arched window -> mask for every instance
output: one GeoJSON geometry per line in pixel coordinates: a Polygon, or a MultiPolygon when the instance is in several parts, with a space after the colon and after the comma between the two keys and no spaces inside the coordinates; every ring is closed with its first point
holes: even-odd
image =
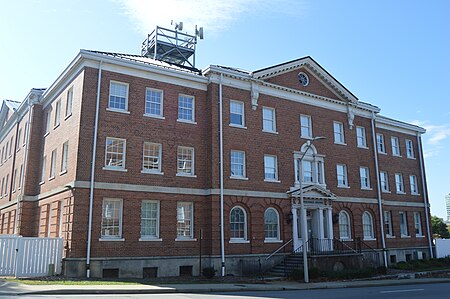
{"type": "Polygon", "coordinates": [[[279,221],[279,216],[277,211],[273,208],[267,208],[264,214],[264,223],[265,239],[268,240],[279,240],[280,238],[279,221]]]}
{"type": "Polygon", "coordinates": [[[247,231],[246,214],[244,209],[238,206],[232,209],[230,213],[230,239],[233,240],[246,240],[247,238],[247,231]]]}
{"type": "Polygon", "coordinates": [[[351,239],[350,218],[347,212],[345,211],[341,211],[339,214],[339,225],[340,239],[347,240],[347,239],[351,239]]]}
{"type": "Polygon", "coordinates": [[[363,214],[362,220],[363,224],[363,229],[364,239],[374,239],[374,233],[372,215],[368,212],[366,210],[363,214]]]}

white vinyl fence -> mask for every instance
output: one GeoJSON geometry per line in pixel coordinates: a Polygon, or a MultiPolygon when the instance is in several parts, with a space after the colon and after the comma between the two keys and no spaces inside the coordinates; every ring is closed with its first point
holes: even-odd
{"type": "Polygon", "coordinates": [[[436,239],[434,240],[435,242],[436,256],[437,258],[441,258],[450,256],[450,239],[436,239]]]}
{"type": "Polygon", "coordinates": [[[39,238],[31,237],[9,236],[0,236],[0,276],[31,277],[52,275],[61,273],[61,265],[63,249],[63,238],[39,238]]]}

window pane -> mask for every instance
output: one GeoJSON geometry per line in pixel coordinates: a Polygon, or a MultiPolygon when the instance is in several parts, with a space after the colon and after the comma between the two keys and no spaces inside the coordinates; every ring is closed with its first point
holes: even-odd
{"type": "Polygon", "coordinates": [[[245,175],[244,172],[245,155],[244,152],[235,151],[231,151],[231,175],[233,176],[237,176],[242,177],[245,175]]]}
{"type": "Polygon", "coordinates": [[[177,158],[178,156],[177,171],[179,173],[191,174],[193,175],[194,174],[193,167],[193,149],[191,148],[182,147],[178,147],[178,151],[177,158]]]}
{"type": "Polygon", "coordinates": [[[125,84],[123,84],[112,82],[111,81],[110,88],[109,108],[124,110],[126,110],[127,92],[128,86],[125,84]]]}
{"type": "Polygon", "coordinates": [[[230,104],[230,124],[240,125],[243,126],[243,112],[244,108],[243,103],[239,102],[231,101],[230,104]]]}
{"type": "Polygon", "coordinates": [[[141,237],[148,237],[157,238],[158,236],[159,211],[158,206],[158,202],[148,201],[143,201],[141,211],[141,237]]]}
{"type": "Polygon", "coordinates": [[[146,92],[146,98],[145,113],[148,114],[161,116],[162,114],[162,91],[147,89],[146,92]]]}
{"type": "Polygon", "coordinates": [[[233,208],[230,214],[230,238],[235,238],[244,239],[245,237],[245,216],[244,211],[240,208],[233,208]]]}
{"type": "Polygon", "coordinates": [[[124,168],[125,166],[124,162],[125,144],[125,140],[121,139],[109,138],[107,138],[106,143],[106,149],[105,166],[107,166],[113,168],[124,168]]]}
{"type": "Polygon", "coordinates": [[[102,224],[101,233],[102,237],[116,238],[120,238],[121,230],[120,223],[122,211],[122,200],[111,200],[105,199],[103,202],[102,220],[102,224]]]}
{"type": "Polygon", "coordinates": [[[194,98],[188,96],[180,95],[178,99],[178,119],[192,121],[194,121],[194,113],[193,115],[194,109],[194,98]]]}
{"type": "Polygon", "coordinates": [[[182,203],[177,203],[177,236],[180,237],[187,237],[192,238],[192,224],[193,218],[192,211],[193,205],[192,203],[180,202],[182,203]]]}
{"type": "Polygon", "coordinates": [[[263,130],[268,131],[274,132],[275,130],[275,113],[273,109],[267,108],[263,108],[263,130]]]}
{"type": "Polygon", "coordinates": [[[278,215],[275,211],[275,210],[271,208],[266,210],[264,214],[265,234],[265,238],[279,239],[278,230],[278,215]]]}
{"type": "Polygon", "coordinates": [[[154,171],[160,171],[160,165],[161,145],[159,144],[152,143],[148,142],[144,142],[143,155],[143,170],[154,171]]]}
{"type": "Polygon", "coordinates": [[[272,156],[265,156],[264,159],[265,175],[265,179],[277,179],[276,167],[276,157],[272,156]]]}

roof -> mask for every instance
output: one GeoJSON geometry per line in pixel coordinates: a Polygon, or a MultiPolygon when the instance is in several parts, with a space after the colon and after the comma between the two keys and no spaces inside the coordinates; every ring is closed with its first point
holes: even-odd
{"type": "Polygon", "coordinates": [[[20,106],[21,102],[10,100],[5,99],[4,102],[11,110],[18,110],[16,109],[20,106]]]}

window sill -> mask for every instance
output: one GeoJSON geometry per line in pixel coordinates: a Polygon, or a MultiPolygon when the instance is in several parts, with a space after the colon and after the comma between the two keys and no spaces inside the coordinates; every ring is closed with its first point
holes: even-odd
{"type": "Polygon", "coordinates": [[[272,179],[264,179],[264,182],[275,183],[281,183],[281,181],[272,179]]]}
{"type": "Polygon", "coordinates": [[[338,145],[347,146],[347,144],[342,142],[336,142],[335,140],[334,144],[338,145]]]}
{"type": "Polygon", "coordinates": [[[230,238],[229,243],[238,244],[249,244],[250,242],[249,240],[239,239],[231,239],[230,238]]]}
{"type": "Polygon", "coordinates": [[[20,151],[20,145],[19,145],[17,150],[15,151],[18,152],[20,151]]]}
{"type": "Polygon", "coordinates": [[[157,119],[165,120],[165,117],[160,115],[147,114],[145,113],[142,115],[145,117],[157,119]]]}
{"type": "Polygon", "coordinates": [[[243,129],[247,129],[247,127],[242,125],[234,124],[229,124],[229,127],[238,128],[243,129]]]}
{"type": "Polygon", "coordinates": [[[361,190],[370,191],[374,190],[373,189],[369,187],[361,187],[361,190]]]}
{"type": "Polygon", "coordinates": [[[17,190],[12,190],[12,193],[15,193],[16,191],[17,190]]]}
{"type": "Polygon", "coordinates": [[[387,235],[386,234],[386,238],[391,239],[395,239],[396,237],[397,236],[387,235]]]}
{"type": "Polygon", "coordinates": [[[102,237],[104,238],[99,238],[99,241],[103,242],[107,241],[105,242],[123,242],[126,240],[123,238],[108,238],[102,237]]]}
{"type": "MultiPolygon", "coordinates": [[[[272,134],[277,135],[280,134],[276,131],[274,131],[264,130],[263,128],[262,132],[272,134]]],[[[246,130],[246,127],[245,128],[246,130]]]]}
{"type": "Polygon", "coordinates": [[[66,174],[67,172],[67,170],[64,170],[59,173],[60,176],[66,174]]]}
{"type": "Polygon", "coordinates": [[[43,185],[45,182],[46,181],[43,181],[39,182],[39,185],[43,185]]]}
{"type": "Polygon", "coordinates": [[[350,242],[355,241],[351,238],[341,238],[338,240],[342,241],[346,241],[350,242]]]}
{"type": "Polygon", "coordinates": [[[197,175],[184,173],[177,173],[176,176],[179,177],[195,178],[197,178],[197,175]]]}
{"type": "Polygon", "coordinates": [[[66,115],[64,119],[65,120],[66,120],[72,116],[72,113],[71,113],[67,115],[66,115]]]}
{"type": "Polygon", "coordinates": [[[139,241],[142,242],[160,242],[163,240],[160,238],[148,238],[142,237],[144,238],[139,238],[139,241]]]}
{"type": "Polygon", "coordinates": [[[387,157],[387,152],[384,152],[378,151],[379,154],[386,155],[387,157]]]}
{"type": "Polygon", "coordinates": [[[358,148],[365,149],[369,149],[369,147],[365,146],[357,146],[358,148]]]}
{"type": "Polygon", "coordinates": [[[43,136],[44,138],[50,134],[49,130],[48,132],[46,132],[43,136]]]}
{"type": "Polygon", "coordinates": [[[411,238],[411,236],[407,235],[401,235],[401,239],[402,238],[408,239],[406,238],[411,238]]]}
{"type": "Polygon", "coordinates": [[[363,238],[363,241],[375,241],[378,239],[374,238],[363,238]]]}
{"type": "Polygon", "coordinates": [[[313,140],[314,138],[310,136],[305,136],[301,135],[300,138],[308,140],[313,140]]]}
{"type": "Polygon", "coordinates": [[[338,188],[350,189],[350,186],[346,185],[337,185],[338,188]]]}
{"type": "Polygon", "coordinates": [[[412,160],[416,160],[416,158],[414,157],[407,157],[407,158],[412,160]]]}
{"type": "Polygon", "coordinates": [[[128,172],[128,170],[124,168],[111,168],[106,166],[101,169],[111,171],[125,172],[128,172]]]}
{"type": "Polygon", "coordinates": [[[228,177],[231,179],[239,180],[243,180],[247,181],[249,179],[246,177],[232,176],[228,177]]]}
{"type": "Polygon", "coordinates": [[[184,242],[189,241],[197,241],[197,239],[195,238],[183,237],[185,238],[176,238],[175,241],[180,241],[184,242]]]}
{"type": "Polygon", "coordinates": [[[164,172],[158,171],[142,170],[141,169],[141,173],[146,174],[151,174],[160,175],[164,175],[164,172]]]}
{"type": "Polygon", "coordinates": [[[106,108],[106,111],[115,112],[125,114],[130,114],[130,111],[126,110],[117,109],[113,108],[108,108],[110,107],[106,108]]]}
{"type": "Polygon", "coordinates": [[[397,157],[402,158],[402,156],[400,155],[392,154],[393,157],[397,157]]]}
{"type": "Polygon", "coordinates": [[[192,120],[177,119],[177,122],[189,124],[196,124],[198,123],[192,120]]]}
{"type": "Polygon", "coordinates": [[[420,196],[420,193],[411,193],[411,195],[418,196],[420,196]]]}
{"type": "Polygon", "coordinates": [[[405,195],[406,193],[402,191],[396,191],[396,194],[405,195]]]}
{"type": "Polygon", "coordinates": [[[389,190],[382,190],[382,193],[386,193],[390,194],[392,192],[389,190]]]}
{"type": "Polygon", "coordinates": [[[266,239],[265,238],[264,243],[283,243],[283,240],[273,239],[266,239]]]}
{"type": "Polygon", "coordinates": [[[54,180],[55,178],[55,176],[50,176],[52,177],[49,177],[48,181],[54,180]]]}
{"type": "Polygon", "coordinates": [[[53,127],[53,130],[57,129],[60,125],[60,123],[59,123],[53,127]]]}
{"type": "Polygon", "coordinates": [[[414,237],[419,238],[423,238],[426,236],[422,235],[417,235],[414,237]]]}

